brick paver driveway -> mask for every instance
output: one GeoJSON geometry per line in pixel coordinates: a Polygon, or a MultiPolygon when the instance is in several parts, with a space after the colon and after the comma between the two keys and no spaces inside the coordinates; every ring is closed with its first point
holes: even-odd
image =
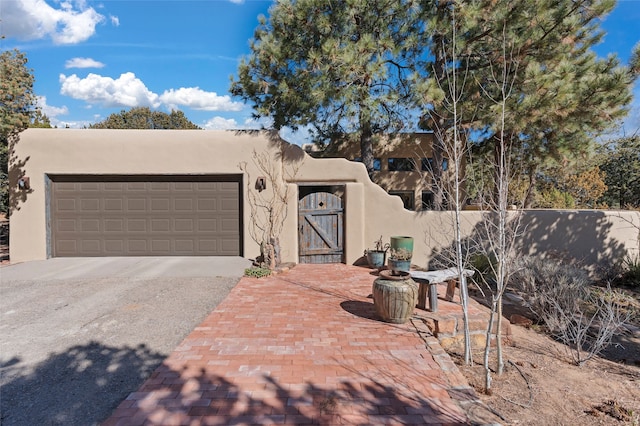
{"type": "Polygon", "coordinates": [[[470,421],[462,406],[475,398],[474,394],[449,358],[416,319],[401,325],[383,323],[375,318],[372,299],[368,298],[374,278],[366,268],[335,264],[331,265],[298,265],[289,272],[263,279],[243,278],[224,301],[188,336],[137,391],[129,394],[104,425],[179,424],[330,424],[464,424],[470,421]]]}

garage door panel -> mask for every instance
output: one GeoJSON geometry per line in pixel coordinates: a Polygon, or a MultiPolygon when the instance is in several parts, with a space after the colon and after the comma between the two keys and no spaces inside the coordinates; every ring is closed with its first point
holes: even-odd
{"type": "Polygon", "coordinates": [[[81,219],[80,222],[80,227],[79,231],[83,233],[93,233],[100,232],[100,220],[96,219],[81,219]]]}
{"type": "Polygon", "coordinates": [[[176,232],[188,232],[190,233],[194,231],[194,220],[192,219],[176,219],[174,223],[174,228],[176,232]]]}
{"type": "Polygon", "coordinates": [[[194,251],[195,249],[195,243],[194,241],[190,239],[186,240],[176,239],[175,242],[175,248],[178,253],[190,253],[194,251]]]}
{"type": "Polygon", "coordinates": [[[215,211],[217,210],[217,206],[216,199],[210,198],[206,198],[204,199],[199,199],[198,202],[198,211],[201,212],[211,211],[215,211]]]}
{"type": "Polygon", "coordinates": [[[105,182],[103,187],[105,191],[109,192],[107,191],[121,192],[125,189],[126,185],[125,183],[117,182],[105,182]]]}
{"type": "Polygon", "coordinates": [[[126,251],[131,253],[135,255],[135,254],[139,254],[148,253],[149,249],[147,242],[147,240],[137,239],[134,239],[126,241],[127,245],[127,249],[126,251]]]}
{"type": "Polygon", "coordinates": [[[146,212],[146,206],[147,200],[143,198],[127,198],[126,202],[127,204],[127,210],[133,212],[146,212]]]}
{"type": "Polygon", "coordinates": [[[87,183],[81,183],[80,186],[80,190],[83,191],[92,192],[90,191],[96,192],[100,190],[100,184],[96,182],[89,182],[87,183]]]}
{"type": "Polygon", "coordinates": [[[168,254],[171,250],[171,241],[167,239],[152,239],[151,242],[151,251],[154,253],[163,254],[161,253],[168,254]]]}
{"type": "Polygon", "coordinates": [[[174,210],[177,211],[185,211],[189,212],[193,211],[194,207],[194,204],[192,199],[175,199],[174,202],[174,210]]]}
{"type": "Polygon", "coordinates": [[[114,232],[121,233],[125,231],[124,219],[106,219],[104,222],[104,232],[107,233],[114,232]]]}
{"type": "Polygon", "coordinates": [[[55,242],[55,247],[57,251],[66,253],[67,252],[71,253],[74,252],[78,252],[78,248],[77,245],[76,240],[69,240],[61,239],[55,242]]]}
{"type": "Polygon", "coordinates": [[[198,231],[201,232],[216,232],[218,228],[217,225],[217,220],[215,219],[199,219],[198,222],[198,231]]]}
{"type": "Polygon", "coordinates": [[[95,239],[85,239],[80,241],[80,249],[83,253],[87,253],[89,255],[96,255],[101,253],[101,240],[95,239]]]}
{"type": "Polygon", "coordinates": [[[147,187],[145,183],[146,182],[129,182],[125,185],[127,185],[127,192],[145,192],[147,191],[147,187]]]}
{"type": "Polygon", "coordinates": [[[158,191],[162,192],[163,193],[169,190],[170,186],[170,182],[151,182],[149,186],[149,188],[152,193],[158,191]]]}
{"type": "Polygon", "coordinates": [[[181,191],[192,192],[197,188],[193,185],[197,185],[196,184],[189,182],[175,182],[174,185],[174,190],[177,191],[181,191]]]}
{"type": "Polygon", "coordinates": [[[104,202],[104,210],[106,211],[115,212],[119,213],[123,211],[124,204],[124,200],[122,199],[105,199],[104,202]]]}
{"type": "Polygon", "coordinates": [[[163,181],[138,181],[140,177],[112,177],[99,182],[100,177],[89,177],[90,182],[81,181],[87,176],[70,177],[65,175],[59,182],[52,176],[51,193],[51,226],[52,254],[57,257],[65,256],[218,255],[239,255],[241,250],[240,241],[241,230],[240,211],[240,183],[236,177],[227,182],[218,177],[190,182],[188,177],[179,177],[173,182],[162,176],[163,181]]]}
{"type": "Polygon", "coordinates": [[[165,232],[169,232],[170,230],[170,220],[168,219],[152,219],[151,222],[151,229],[150,229],[152,233],[165,232]]]}
{"type": "Polygon", "coordinates": [[[147,231],[147,220],[145,219],[127,219],[127,231],[130,232],[141,232],[146,233],[147,231]]]}
{"type": "Polygon", "coordinates": [[[81,199],[80,202],[80,207],[83,211],[90,212],[99,212],[100,210],[100,200],[98,199],[81,199]]]}
{"type": "Polygon", "coordinates": [[[120,240],[107,240],[104,242],[105,246],[105,253],[109,255],[116,256],[121,254],[119,253],[123,253],[125,249],[123,240],[119,239],[120,240]]]}
{"type": "Polygon", "coordinates": [[[152,198],[150,203],[150,207],[153,212],[163,212],[161,211],[167,212],[171,209],[170,208],[171,203],[169,199],[159,198],[152,198]]]}
{"type": "Polygon", "coordinates": [[[75,199],[60,199],[55,202],[55,209],[58,211],[75,211],[76,209],[76,204],[75,199]]]}
{"type": "Polygon", "coordinates": [[[237,240],[233,239],[221,239],[222,250],[227,250],[231,251],[239,249],[239,245],[237,240]]]}

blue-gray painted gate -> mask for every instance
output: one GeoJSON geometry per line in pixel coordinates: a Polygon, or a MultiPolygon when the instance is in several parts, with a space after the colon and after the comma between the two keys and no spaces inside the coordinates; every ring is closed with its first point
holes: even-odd
{"type": "Polygon", "coordinates": [[[303,197],[299,202],[299,263],[340,263],[344,261],[343,203],[341,197],[328,192],[313,192],[303,197]]]}

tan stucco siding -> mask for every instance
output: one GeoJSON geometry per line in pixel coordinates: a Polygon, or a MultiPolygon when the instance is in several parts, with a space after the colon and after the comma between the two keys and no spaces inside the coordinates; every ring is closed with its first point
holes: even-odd
{"type": "MultiPolygon", "coordinates": [[[[47,258],[47,204],[45,188],[46,175],[65,174],[166,175],[231,174],[238,175],[242,173],[238,166],[240,161],[250,159],[253,149],[262,149],[270,143],[266,136],[257,137],[250,134],[239,134],[232,132],[186,131],[118,130],[29,129],[22,133],[16,148],[16,158],[25,164],[18,170],[13,167],[10,183],[15,199],[25,195],[12,189],[17,187],[17,179],[22,175],[30,177],[31,187],[24,200],[18,202],[11,216],[11,225],[10,246],[12,262],[47,258]]],[[[243,243],[246,257],[256,256],[256,246],[249,241],[246,232],[243,243]]],[[[249,219],[245,208],[242,221],[246,224],[249,219]]]]}
{"type": "MultiPolygon", "coordinates": [[[[11,216],[10,253],[12,262],[44,259],[48,256],[46,175],[55,174],[79,174],[146,175],[230,174],[243,176],[243,237],[244,257],[253,258],[259,254],[259,247],[247,230],[251,221],[247,192],[254,191],[254,178],[263,174],[252,161],[252,152],[267,152],[275,165],[286,171],[298,168],[297,173],[284,173],[283,188],[289,188],[287,214],[280,237],[283,261],[298,262],[298,189],[300,184],[344,185],[345,217],[345,261],[353,264],[381,235],[386,242],[392,234],[413,236],[415,241],[413,262],[420,266],[429,266],[429,262],[454,242],[453,212],[412,212],[404,209],[400,199],[389,195],[379,186],[371,182],[363,165],[339,158],[315,159],[308,156],[298,147],[285,144],[267,133],[251,133],[219,131],[29,129],[22,133],[16,148],[16,160],[10,169],[11,201],[14,205],[11,216]],[[22,176],[31,177],[31,189],[27,192],[17,190],[17,179],[22,176]],[[242,161],[247,163],[246,172],[241,171],[239,165],[242,161]]],[[[566,253],[589,264],[618,262],[627,254],[638,254],[638,236],[640,232],[640,212],[531,210],[523,212],[522,236],[518,239],[521,254],[547,255],[553,251],[566,253]]],[[[464,236],[473,235],[483,217],[482,212],[463,211],[461,222],[464,236]]],[[[265,195],[269,195],[274,188],[267,188],[265,195]]]]}

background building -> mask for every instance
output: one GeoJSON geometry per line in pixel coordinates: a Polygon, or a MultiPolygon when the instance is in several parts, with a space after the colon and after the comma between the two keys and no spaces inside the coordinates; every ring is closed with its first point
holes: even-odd
{"type": "MultiPolygon", "coordinates": [[[[432,148],[433,140],[433,133],[413,133],[411,134],[402,134],[392,137],[377,137],[374,143],[374,165],[375,171],[372,176],[372,180],[390,194],[401,198],[406,209],[418,211],[433,209],[433,187],[432,172],[433,152],[432,148]]],[[[358,142],[345,139],[330,143],[325,150],[317,150],[314,145],[308,145],[304,147],[308,154],[318,158],[343,158],[353,161],[361,161],[360,154],[360,146],[358,142]]],[[[444,157],[442,166],[444,174],[445,192],[453,177],[449,169],[449,159],[444,157]]]]}

